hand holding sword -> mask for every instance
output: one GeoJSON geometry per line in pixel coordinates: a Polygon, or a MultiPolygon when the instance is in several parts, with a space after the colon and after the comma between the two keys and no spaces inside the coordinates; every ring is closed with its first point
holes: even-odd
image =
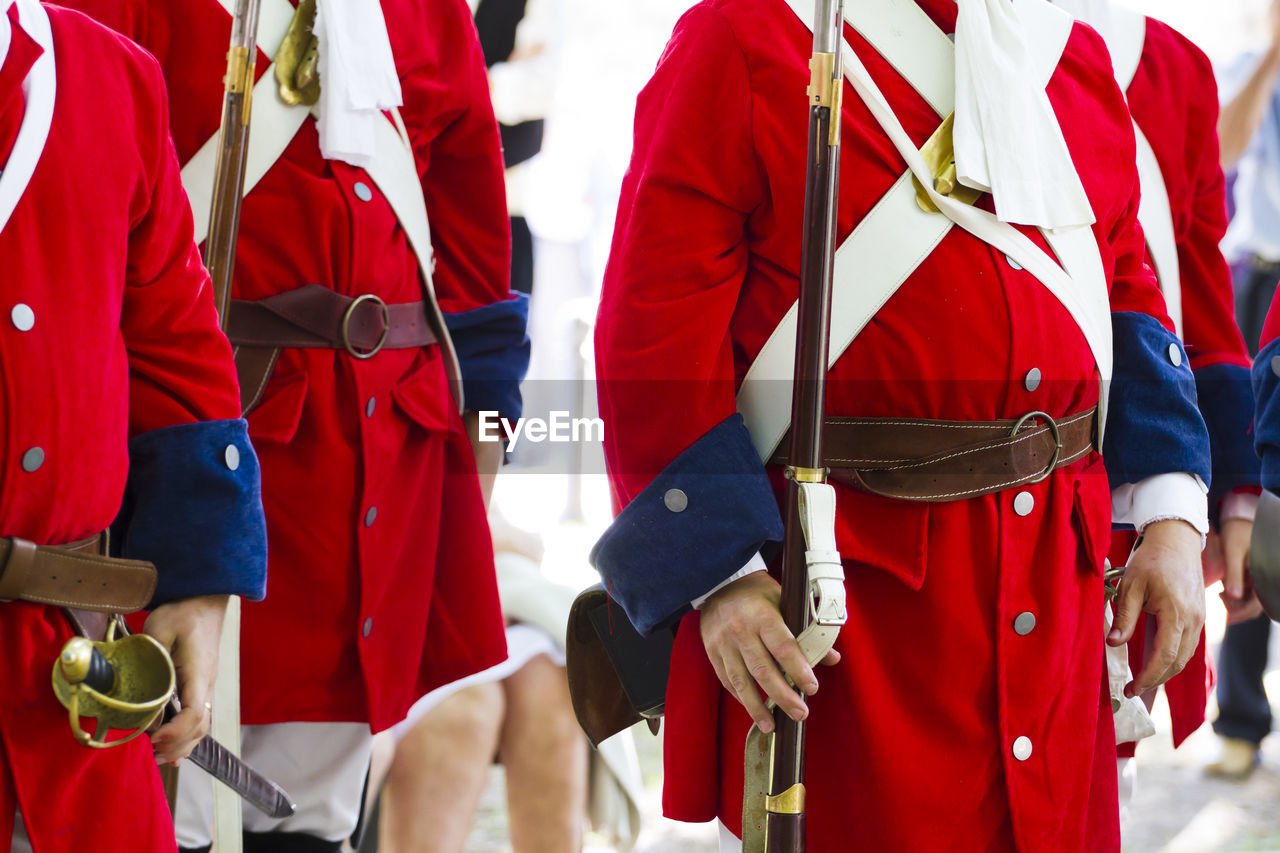
{"type": "Polygon", "coordinates": [[[206,596],[159,607],[147,621],[148,634],[115,639],[115,628],[124,624],[116,620],[103,643],[94,643],[80,635],[68,641],[54,666],[54,690],[70,712],[73,731],[85,746],[107,748],[128,742],[163,713],[164,724],[151,736],[161,763],[189,759],[270,817],[284,818],[297,809],[286,793],[277,785],[256,772],[207,734],[210,709],[208,701],[217,667],[217,653],[225,596],[206,596]],[[92,736],[80,727],[80,714],[97,718],[97,732],[92,736]],[[117,740],[106,740],[110,729],[140,729],[117,740]]]}

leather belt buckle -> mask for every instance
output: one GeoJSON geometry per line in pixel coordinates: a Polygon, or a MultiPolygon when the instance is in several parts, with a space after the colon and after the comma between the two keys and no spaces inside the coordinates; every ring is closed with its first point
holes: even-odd
{"type": "Polygon", "coordinates": [[[1016,436],[1019,431],[1030,419],[1042,419],[1047,423],[1055,444],[1054,452],[1046,468],[1035,478],[1025,481],[1025,484],[1032,484],[1044,481],[1055,469],[1062,452],[1062,440],[1058,425],[1053,417],[1045,412],[1037,410],[1026,413],[1016,421],[1009,436],[1016,436]]]}
{"type": "Polygon", "coordinates": [[[370,358],[378,353],[386,343],[390,329],[390,321],[389,308],[383,300],[375,294],[362,294],[354,299],[343,313],[340,332],[340,341],[343,348],[354,358],[363,360],[370,358]],[[350,321],[357,307],[366,301],[376,303],[381,311],[384,327],[381,335],[378,340],[370,350],[362,352],[353,345],[350,339],[350,321]]]}

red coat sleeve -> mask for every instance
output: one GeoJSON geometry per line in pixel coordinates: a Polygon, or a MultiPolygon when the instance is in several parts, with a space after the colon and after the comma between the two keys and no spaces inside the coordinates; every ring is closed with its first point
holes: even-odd
{"type": "Polygon", "coordinates": [[[747,216],[763,197],[764,183],[752,141],[752,97],[747,61],[728,22],[713,8],[696,6],[680,20],[653,77],[637,101],[633,158],[623,185],[610,260],[605,274],[596,332],[597,375],[600,382],[600,410],[607,426],[605,452],[618,502],[626,504],[680,453],[736,411],[733,351],[729,331],[748,264],[747,216]]]}
{"type": "Polygon", "coordinates": [[[177,160],[168,132],[168,119],[163,78],[154,63],[149,64],[158,103],[148,116],[156,126],[138,129],[141,136],[155,146],[148,170],[151,185],[140,188],[131,223],[125,293],[120,320],[130,364],[130,433],[135,434],[170,425],[204,420],[235,419],[240,415],[238,387],[229,343],[219,328],[210,283],[193,240],[192,214],[181,184],[177,160]],[[175,337],[184,344],[174,348],[175,337]]]}
{"type": "Polygon", "coordinates": [[[437,263],[433,280],[442,310],[450,314],[509,299],[510,239],[500,138],[491,103],[484,60],[469,9],[463,0],[430,3],[430,17],[423,10],[407,13],[423,33],[418,48],[402,60],[401,84],[404,100],[403,115],[419,163],[437,263]]]}

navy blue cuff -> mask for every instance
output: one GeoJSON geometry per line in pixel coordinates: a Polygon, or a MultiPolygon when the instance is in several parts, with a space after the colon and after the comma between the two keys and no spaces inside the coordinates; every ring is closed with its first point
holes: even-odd
{"type": "Polygon", "coordinates": [[[1211,520],[1216,521],[1217,510],[1223,497],[1231,491],[1260,485],[1260,464],[1252,445],[1253,399],[1249,369],[1243,365],[1215,364],[1195,371],[1196,386],[1200,409],[1208,429],[1211,450],[1213,479],[1209,499],[1211,520]]]}
{"type": "Polygon", "coordinates": [[[736,413],[712,429],[675,459],[652,483],[623,510],[593,548],[591,559],[611,597],[620,603],[636,628],[644,635],[671,624],[690,608],[690,604],[745,566],[756,552],[783,539],[783,524],[770,483],[741,416],[736,413]]]}
{"type": "Polygon", "coordinates": [[[443,314],[458,357],[462,373],[465,408],[472,411],[497,411],[501,417],[515,421],[521,416],[522,402],[519,386],[529,368],[530,344],[526,331],[528,312],[528,296],[515,292],[510,299],[466,311],[443,314]]]}
{"type": "Polygon", "coordinates": [[[234,593],[255,601],[264,598],[266,582],[266,531],[258,461],[248,437],[246,420],[238,419],[191,423],[158,429],[135,436],[129,443],[130,467],[122,510],[112,527],[113,554],[154,562],[160,578],[151,607],[194,596],[234,593]]]}
{"type": "Polygon", "coordinates": [[[1270,491],[1280,493],[1280,338],[1276,338],[1260,351],[1255,359],[1252,372],[1253,393],[1256,401],[1254,415],[1254,438],[1257,455],[1261,457],[1261,484],[1270,491]]]}
{"type": "Polygon", "coordinates": [[[1199,475],[1208,485],[1211,481],[1211,453],[1208,429],[1197,405],[1196,386],[1185,350],[1176,337],[1151,316],[1136,312],[1113,312],[1114,358],[1104,450],[1105,465],[1112,489],[1161,474],[1183,472],[1199,475]]]}

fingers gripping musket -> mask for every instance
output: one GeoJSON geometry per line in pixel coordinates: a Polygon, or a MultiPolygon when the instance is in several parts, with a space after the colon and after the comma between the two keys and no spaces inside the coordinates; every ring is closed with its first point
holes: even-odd
{"type": "MultiPolygon", "coordinates": [[[[782,614],[812,665],[827,656],[846,617],[844,575],[834,538],[835,500],[833,488],[827,484],[821,444],[821,427],[824,408],[836,232],[843,69],[841,60],[843,0],[816,0],[814,51],[810,62],[808,150],[792,415],[791,450],[786,473],[788,483],[782,575],[782,614]]],[[[805,850],[804,726],[775,708],[776,732],[766,735],[753,727],[747,741],[743,830],[743,853],[800,853],[805,850]]]]}

